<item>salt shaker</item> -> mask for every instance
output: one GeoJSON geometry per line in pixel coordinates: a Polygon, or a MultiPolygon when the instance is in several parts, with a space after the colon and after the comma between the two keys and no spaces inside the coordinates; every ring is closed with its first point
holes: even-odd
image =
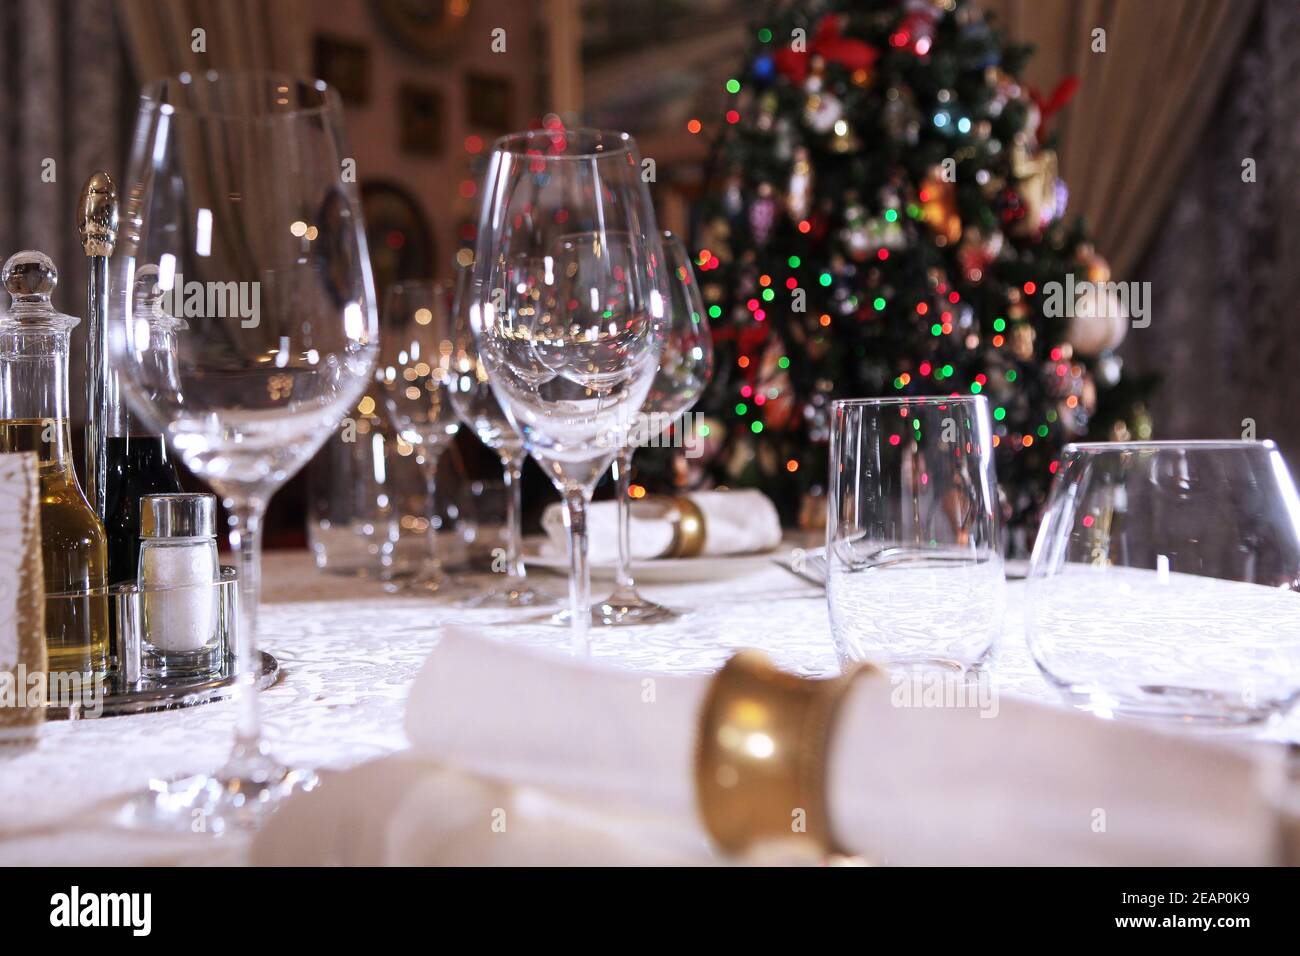
{"type": "Polygon", "coordinates": [[[216,503],[212,494],[152,494],[141,497],[140,520],[141,547],[138,576],[141,610],[141,675],[153,679],[204,674],[217,671],[222,659],[219,620],[219,562],[215,537],[216,503]]]}

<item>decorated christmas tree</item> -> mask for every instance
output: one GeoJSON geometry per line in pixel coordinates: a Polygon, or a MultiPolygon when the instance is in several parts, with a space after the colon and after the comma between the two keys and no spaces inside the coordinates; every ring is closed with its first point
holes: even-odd
{"type": "Polygon", "coordinates": [[[816,0],[770,5],[753,30],[754,46],[743,69],[727,82],[728,110],[720,122],[711,189],[697,208],[694,239],[697,269],[717,342],[716,377],[703,411],[711,418],[714,477],[731,485],[759,485],[781,503],[789,521],[825,480],[831,401],[835,398],[983,393],[991,404],[1004,508],[1014,527],[1029,527],[1041,509],[1061,445],[1071,440],[1146,437],[1150,430],[1137,383],[1121,380],[1120,361],[1112,352],[1129,324],[1117,302],[1080,303],[1073,318],[1045,315],[1044,287],[1055,281],[1107,281],[1110,269],[1089,242],[1082,222],[1066,223],[1067,188],[1058,177],[1049,121],[1073,91],[1069,78],[1046,100],[1017,78],[1030,49],[1009,43],[969,0],[816,0]]]}

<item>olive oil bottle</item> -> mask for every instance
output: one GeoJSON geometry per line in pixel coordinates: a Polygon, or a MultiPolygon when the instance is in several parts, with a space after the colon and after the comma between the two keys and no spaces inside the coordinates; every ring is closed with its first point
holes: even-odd
{"type": "Polygon", "coordinates": [[[0,452],[33,452],[38,457],[40,498],[39,517],[46,602],[45,625],[49,672],[55,674],[72,672],[104,674],[109,633],[106,531],[85,498],[74,471],[68,410],[69,334],[79,320],[55,311],[49,301],[58,279],[52,260],[39,252],[27,251],[13,255],[3,266],[2,281],[14,300],[8,313],[0,316],[0,452]]]}

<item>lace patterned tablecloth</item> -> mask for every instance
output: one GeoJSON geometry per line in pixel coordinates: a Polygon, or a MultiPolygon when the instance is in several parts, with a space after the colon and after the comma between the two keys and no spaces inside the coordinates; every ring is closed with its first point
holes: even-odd
{"type": "MultiPolygon", "coordinates": [[[[261,643],[281,661],[282,679],[262,695],[266,737],[281,760],[319,768],[345,768],[406,746],[402,720],[407,689],[447,622],[469,623],[498,639],[567,651],[568,631],[543,623],[541,612],[463,610],[449,598],[387,595],[375,582],[323,575],[304,552],[267,554],[261,643]]],[[[0,744],[0,863],[229,863],[242,861],[246,843],[241,838],[155,837],[115,830],[102,824],[103,809],[149,780],[216,768],[224,760],[233,730],[233,705],[228,701],[179,711],[44,725],[34,745],[0,744]]],[[[760,565],[750,574],[729,580],[643,587],[649,597],[692,612],[665,626],[594,631],[593,655],[617,665],[653,672],[709,672],[740,647],[762,648],[784,667],[810,676],[837,672],[823,592],[775,565],[760,565]]],[[[1001,692],[1057,701],[1034,667],[1024,644],[1019,610],[1024,584],[1009,583],[1006,631],[994,673],[1001,692]]],[[[1268,736],[1300,741],[1300,714],[1294,714],[1268,736]]],[[[536,581],[560,594],[564,580],[540,573],[536,581]]],[[[490,585],[486,576],[458,583],[471,590],[490,585]]],[[[598,595],[608,586],[595,582],[592,590],[598,595]]]]}

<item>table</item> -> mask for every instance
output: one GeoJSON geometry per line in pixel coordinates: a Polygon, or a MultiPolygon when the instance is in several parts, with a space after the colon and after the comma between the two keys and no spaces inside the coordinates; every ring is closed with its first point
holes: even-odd
{"type": "MultiPolygon", "coordinates": [[[[263,694],[265,734],[275,754],[285,761],[318,768],[343,769],[406,747],[402,716],[408,688],[447,623],[466,623],[497,639],[568,651],[568,631],[546,623],[544,611],[461,610],[449,596],[388,595],[377,582],[322,574],[305,551],[266,554],[260,643],[281,661],[282,679],[263,694]]],[[[238,836],[216,839],[203,835],[159,836],[119,831],[101,821],[105,810],[153,777],[164,778],[214,769],[224,761],[233,732],[234,706],[228,701],[164,713],[45,724],[33,746],[0,745],[0,864],[235,864],[244,861],[248,839],[238,836]]],[[[740,647],[760,647],[783,667],[809,676],[836,672],[823,591],[775,565],[760,563],[749,574],[728,580],[642,587],[647,597],[694,612],[664,626],[593,631],[593,656],[621,666],[653,672],[709,672],[740,647]]],[[[1009,582],[1007,623],[995,673],[1001,692],[1057,702],[1028,657],[1018,612],[1024,584],[1009,582]]],[[[1294,713],[1268,736],[1300,741],[1300,713],[1294,713]]],[[[490,586],[491,575],[457,580],[461,595],[490,586]]],[[[560,594],[564,580],[540,573],[536,582],[560,594]]],[[[592,592],[599,597],[607,586],[595,581],[592,592]]]]}

